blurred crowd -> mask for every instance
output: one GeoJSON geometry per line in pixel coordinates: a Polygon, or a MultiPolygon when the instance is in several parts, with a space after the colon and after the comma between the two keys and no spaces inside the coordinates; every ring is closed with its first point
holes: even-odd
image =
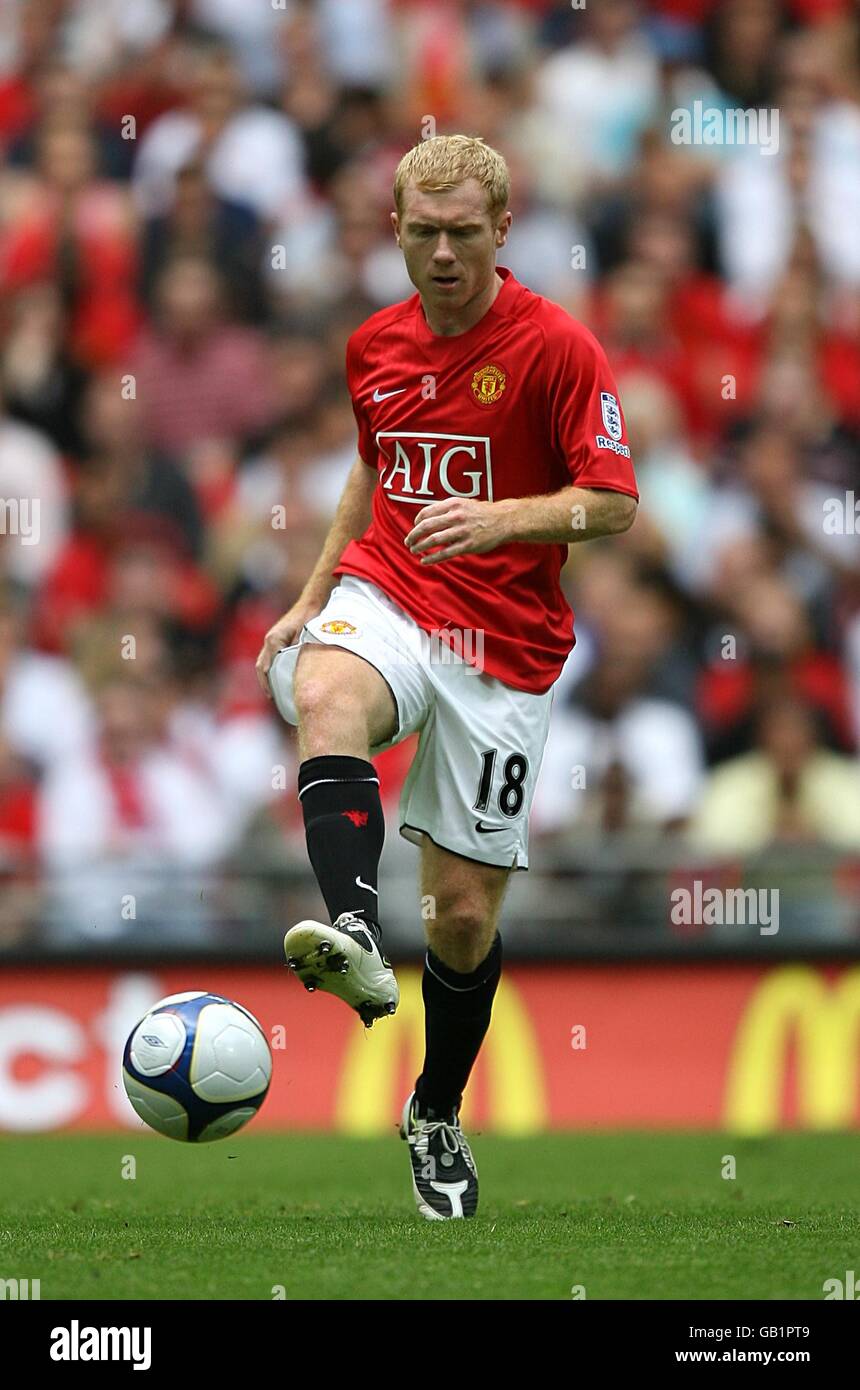
{"type": "MultiPolygon", "coordinates": [[[[466,131],[500,148],[511,165],[513,228],[500,263],[592,327],[605,347],[620,386],[642,497],[638,522],[625,538],[573,548],[564,580],[577,616],[578,645],[559,685],[532,831],[574,845],[587,830],[735,858],[779,846],[823,845],[856,857],[860,842],[860,22],[847,0],[354,0],[9,0],[0,9],[0,613],[0,865],[18,880],[47,866],[66,884],[62,915],[70,930],[121,934],[120,885],[154,867],[189,874],[252,861],[260,847],[304,863],[293,740],[258,690],[252,668],[264,631],[295,599],[314,561],[355,452],[355,426],[343,373],[346,337],[372,312],[413,292],[388,226],[394,165],[422,135],[466,131]],[[715,110],[779,110],[779,147],[675,143],[673,115],[698,103],[715,110]],[[37,531],[25,532],[23,499],[37,499],[37,531]]],[[[384,797],[392,815],[411,746],[380,759],[384,797]]]]}

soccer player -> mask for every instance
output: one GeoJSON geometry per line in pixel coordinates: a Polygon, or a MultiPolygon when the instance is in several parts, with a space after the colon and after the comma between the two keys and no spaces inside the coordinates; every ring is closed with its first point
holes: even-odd
{"type": "Polygon", "coordinates": [[[348,340],[347,379],[358,427],[358,453],[318,563],[297,603],[267,633],[257,664],[258,677],[286,719],[299,726],[299,789],[310,859],[332,922],[299,922],[284,937],[287,961],[308,989],[328,990],[355,1009],[366,1026],[397,1008],[399,989],[382,949],[377,871],[385,828],[372,756],[417,730],[420,740],[399,802],[400,833],[420,845],[421,894],[431,906],[422,987],[426,1021],[424,1065],[402,1115],[418,1209],[429,1220],[472,1216],[479,1200],[476,1165],[458,1119],[462,1095],[489,1024],[503,957],[497,922],[510,871],[527,867],[528,817],[548,729],[554,683],[573,644],[573,616],[558,582],[569,544],[625,531],[633,523],[638,497],[616,386],[596,339],[561,308],[528,290],[495,261],[511,227],[508,172],[503,156],[477,138],[455,135],[430,138],[406,153],[396,170],[392,227],[417,294],[375,314],[348,340]]]}

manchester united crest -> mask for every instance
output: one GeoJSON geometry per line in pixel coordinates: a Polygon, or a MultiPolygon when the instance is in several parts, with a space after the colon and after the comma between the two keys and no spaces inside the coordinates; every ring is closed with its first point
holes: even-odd
{"type": "Polygon", "coordinates": [[[502,368],[492,364],[488,364],[475,371],[471,380],[471,390],[474,398],[481,406],[489,406],[499,402],[506,388],[506,373],[502,368]]]}
{"type": "Polygon", "coordinates": [[[357,628],[349,622],[344,620],[331,620],[322,624],[321,631],[332,634],[341,635],[351,635],[357,632],[357,628]]]}

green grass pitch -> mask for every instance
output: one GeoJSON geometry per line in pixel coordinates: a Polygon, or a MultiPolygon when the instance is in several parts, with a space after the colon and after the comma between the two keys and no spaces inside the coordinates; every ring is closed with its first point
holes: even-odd
{"type": "Polygon", "coordinates": [[[150,1135],[13,1137],[0,1140],[0,1278],[40,1278],[42,1299],[271,1299],[279,1285],[287,1299],[571,1299],[573,1286],[584,1286],[586,1299],[822,1299],[824,1281],[860,1267],[860,1224],[857,1207],[859,1136],[791,1134],[753,1141],[718,1135],[615,1133],[512,1139],[476,1136],[473,1145],[482,1183],[481,1214],[469,1222],[425,1223],[414,1210],[404,1146],[397,1140],[250,1133],[202,1147],[185,1146],[150,1135]],[[723,1156],[735,1155],[737,1178],[721,1177],[723,1156]],[[136,1178],[122,1178],[124,1155],[136,1158],[136,1178]]]}

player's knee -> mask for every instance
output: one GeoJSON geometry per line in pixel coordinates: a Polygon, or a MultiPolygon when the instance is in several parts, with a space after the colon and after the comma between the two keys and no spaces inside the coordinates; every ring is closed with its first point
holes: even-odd
{"type": "Polygon", "coordinates": [[[436,919],[426,922],[428,943],[434,954],[451,969],[468,974],[477,968],[485,958],[492,944],[495,929],[485,904],[477,898],[461,897],[438,905],[436,919]]]}
{"type": "Polygon", "coordinates": [[[294,699],[300,727],[305,734],[312,734],[330,721],[334,697],[329,682],[318,677],[307,677],[303,679],[297,674],[294,686],[294,699]]]}
{"type": "Polygon", "coordinates": [[[298,669],[294,682],[294,699],[297,713],[300,720],[307,725],[314,723],[325,717],[333,703],[333,693],[330,682],[321,676],[304,676],[298,669]]]}
{"type": "Polygon", "coordinates": [[[367,740],[367,715],[360,702],[339,686],[336,690],[334,684],[323,675],[314,675],[296,679],[294,686],[294,697],[301,739],[307,756],[352,750],[354,744],[363,747],[367,740]],[[350,747],[340,747],[346,741],[350,747]]]}

